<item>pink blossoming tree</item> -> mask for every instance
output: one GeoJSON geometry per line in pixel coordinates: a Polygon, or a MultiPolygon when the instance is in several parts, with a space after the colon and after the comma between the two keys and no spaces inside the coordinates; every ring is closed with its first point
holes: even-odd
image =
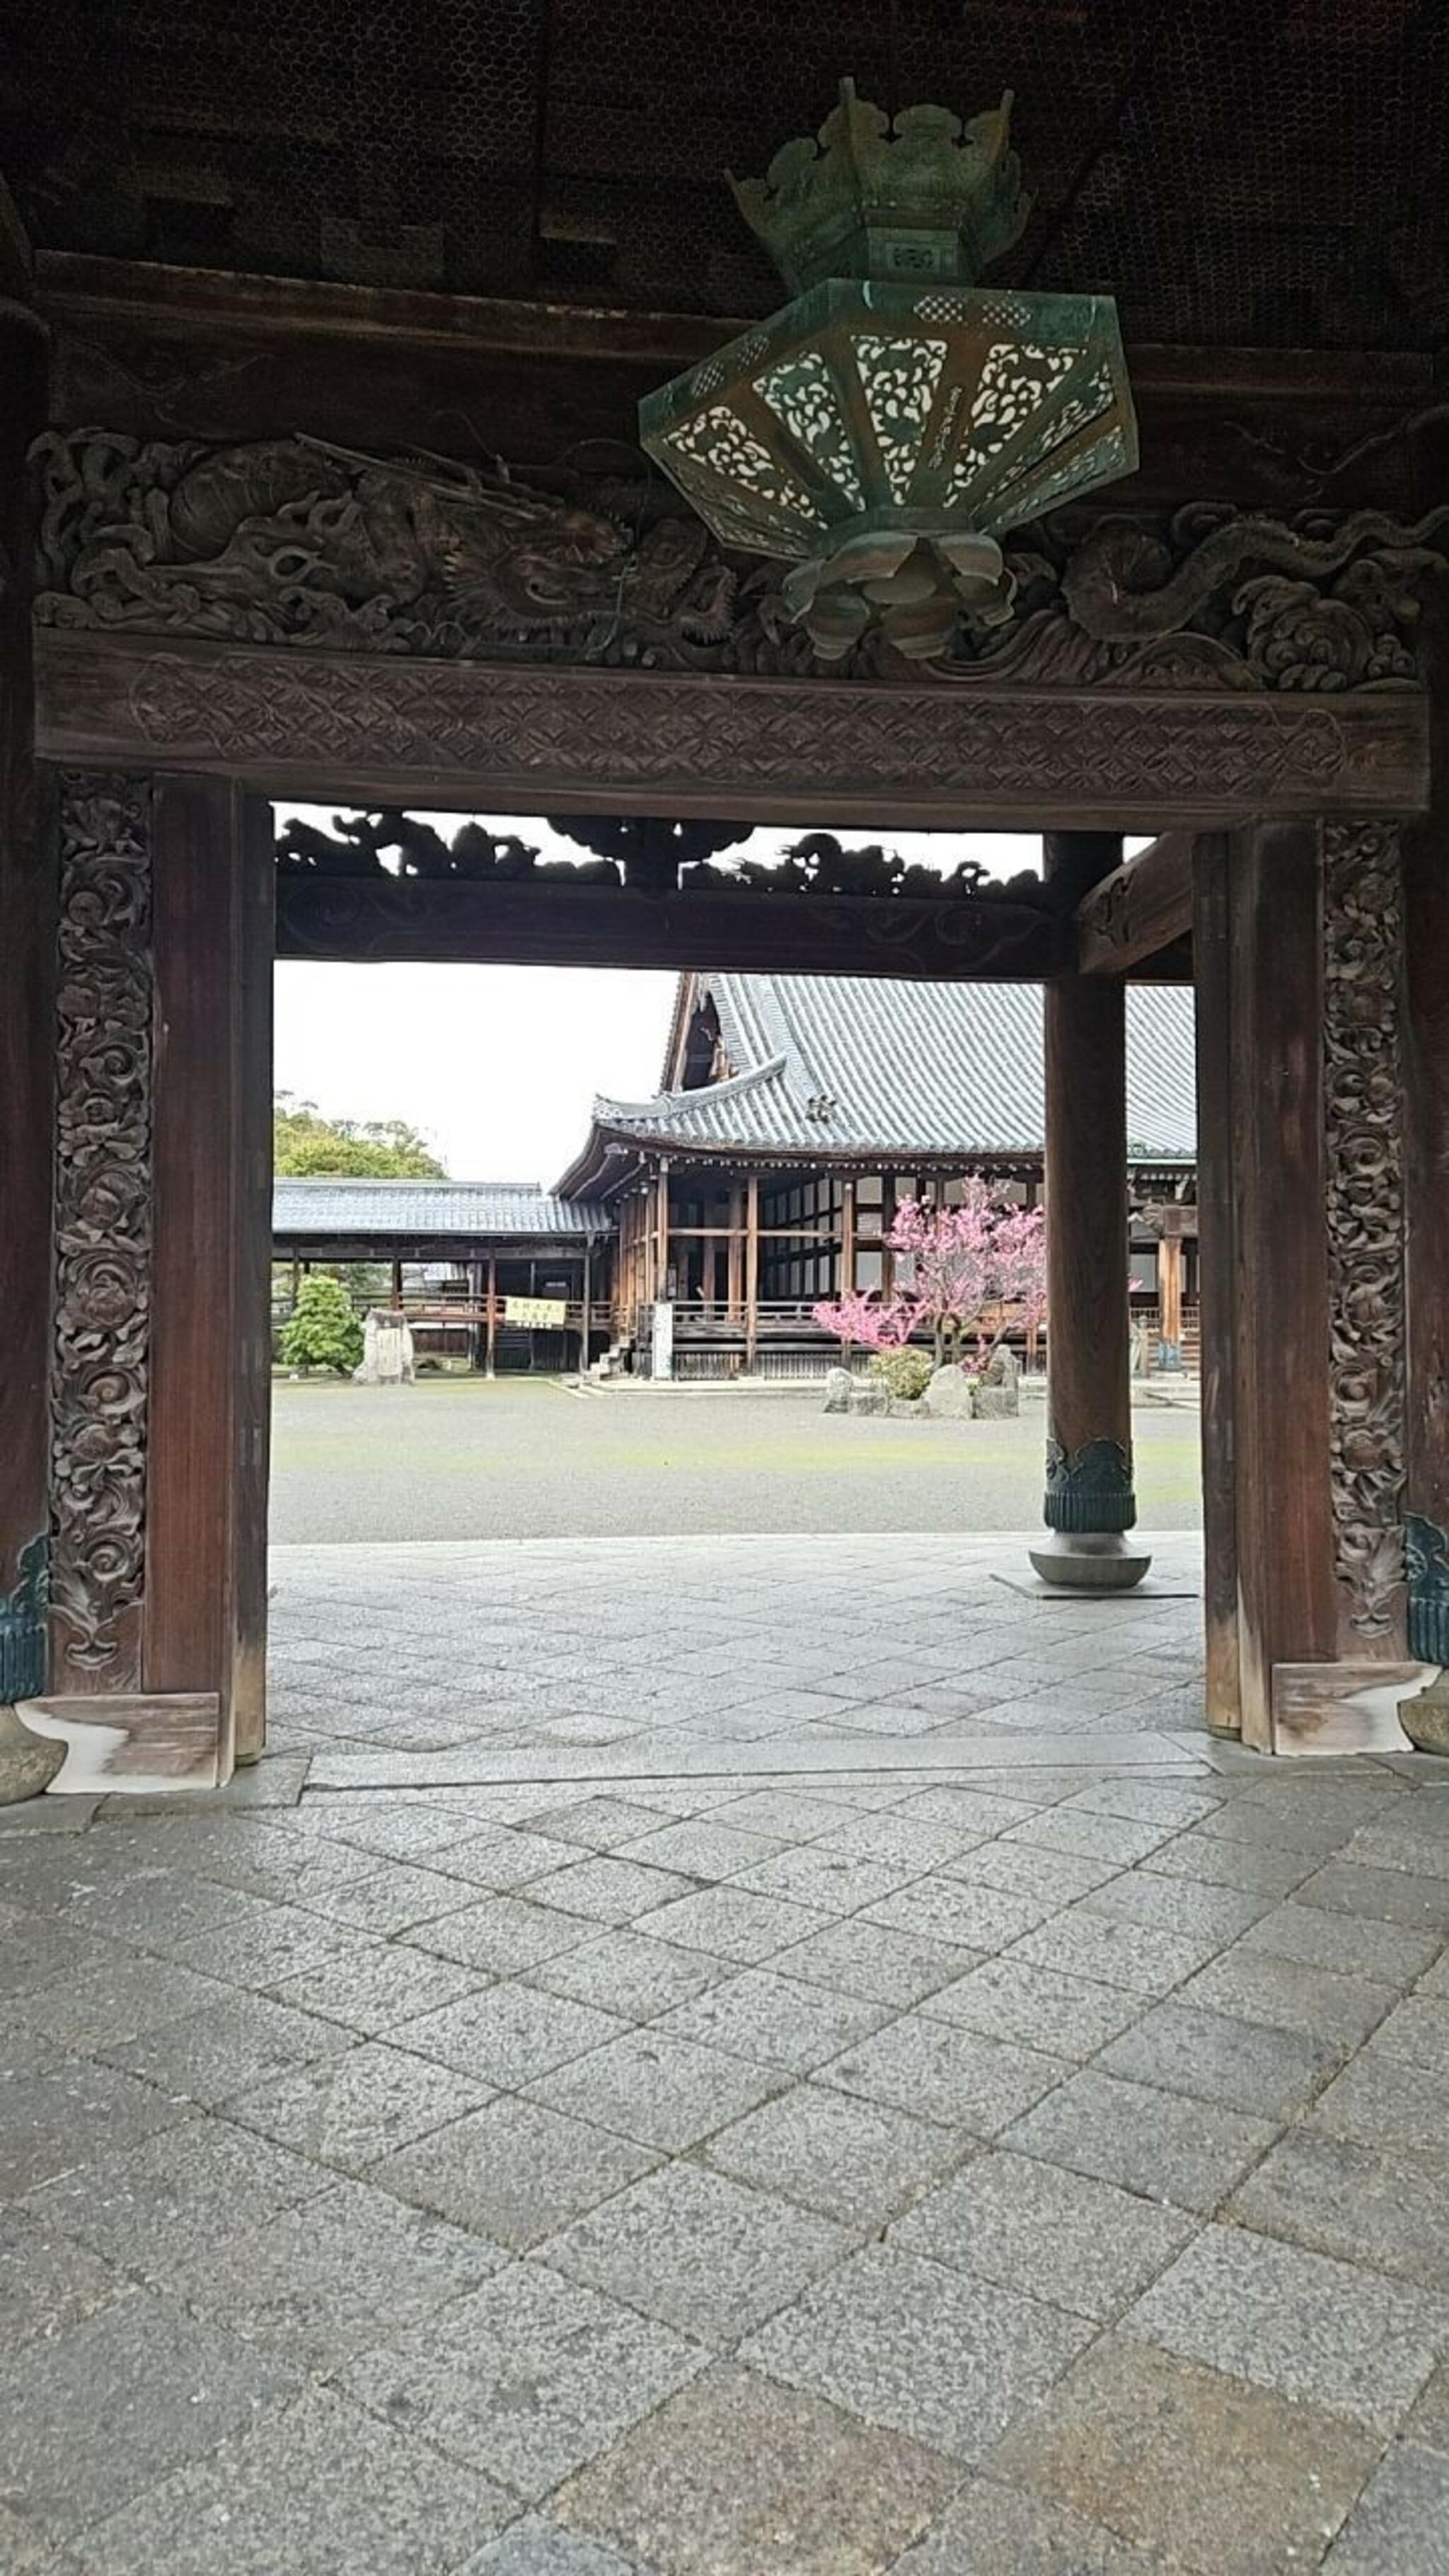
{"type": "Polygon", "coordinates": [[[1013,1323],[1031,1330],[1045,1314],[1045,1247],[1043,1213],[1004,1203],[983,1179],[968,1179],[959,1204],[934,1209],[913,1198],[900,1202],[887,1241],[895,1257],[896,1289],[888,1303],[873,1291],[852,1291],[813,1307],[814,1320],[843,1342],[882,1353],[900,1349],[919,1331],[930,1330],[939,1362],[949,1356],[964,1365],[968,1336],[975,1336],[977,1358],[984,1364],[1013,1323]]]}

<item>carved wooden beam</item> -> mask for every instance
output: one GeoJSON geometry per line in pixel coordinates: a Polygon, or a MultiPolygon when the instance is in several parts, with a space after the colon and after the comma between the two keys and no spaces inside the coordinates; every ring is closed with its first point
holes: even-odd
{"type": "Polygon", "coordinates": [[[1192,926],[1192,867],[1194,836],[1183,830],[1164,834],[1094,887],[1077,908],[1078,968],[1083,975],[1122,975],[1189,934],[1192,926]]]}
{"type": "Polygon", "coordinates": [[[960,690],[937,680],[890,683],[437,659],[91,634],[52,627],[37,633],[37,738],[42,755],[66,764],[107,763],[228,774],[272,795],[355,803],[560,814],[567,810],[728,816],[772,825],[1150,829],[1164,823],[1208,825],[1258,814],[1415,813],[1427,802],[1427,703],[1417,690],[1329,696],[1246,690],[1031,689],[1000,681],[960,690]]]}
{"type": "Polygon", "coordinates": [[[697,892],[658,896],[596,885],[481,883],[437,878],[344,877],[280,872],[277,881],[277,955],[367,961],[444,961],[793,972],[935,980],[1036,981],[1071,971],[1071,923],[1037,907],[979,897],[959,900],[697,892]]]}

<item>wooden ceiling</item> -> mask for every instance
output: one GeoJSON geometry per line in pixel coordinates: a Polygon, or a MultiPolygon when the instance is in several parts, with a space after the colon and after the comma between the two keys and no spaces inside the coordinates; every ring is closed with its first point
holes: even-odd
{"type": "Polygon", "coordinates": [[[1003,274],[1037,286],[1115,291],[1129,339],[1185,346],[1439,350],[1449,335],[1449,207],[1442,181],[1443,136],[1449,128],[1449,12],[1441,0],[735,0],[728,11],[660,0],[184,0],[9,0],[7,60],[0,70],[0,163],[39,248],[257,276],[706,315],[748,315],[781,300],[775,279],[732,207],[722,173],[761,171],[780,142],[819,123],[844,72],[888,109],[930,97],[970,114],[1015,89],[1015,131],[1037,207],[1003,274]]]}

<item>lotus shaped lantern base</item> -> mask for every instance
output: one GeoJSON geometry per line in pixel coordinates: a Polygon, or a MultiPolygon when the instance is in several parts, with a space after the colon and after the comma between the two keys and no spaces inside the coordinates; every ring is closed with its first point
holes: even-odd
{"type": "Polygon", "coordinates": [[[839,660],[874,623],[895,650],[911,660],[929,660],[946,650],[963,616],[987,626],[1010,618],[1015,587],[995,538],[973,531],[864,526],[844,532],[839,542],[790,570],[781,586],[784,602],[823,660],[839,660]]]}

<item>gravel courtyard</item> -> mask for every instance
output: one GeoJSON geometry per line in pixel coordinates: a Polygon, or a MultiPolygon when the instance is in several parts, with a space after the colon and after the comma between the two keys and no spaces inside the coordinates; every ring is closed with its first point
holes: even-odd
{"type": "MultiPolygon", "coordinates": [[[[818,1390],[618,1389],[579,1395],[548,1379],[427,1378],[411,1388],[360,1388],[344,1382],[278,1380],[274,1388],[272,1538],[281,1543],[729,1532],[959,1531],[1030,1527],[1040,1519],[1044,1404],[1028,1397],[1017,1422],[973,1425],[825,1417],[818,1390]]],[[[1135,1414],[1139,1505],[1143,1528],[1180,1531],[1201,1526],[1197,1413],[1190,1402],[1139,1402],[1135,1414]]]]}

